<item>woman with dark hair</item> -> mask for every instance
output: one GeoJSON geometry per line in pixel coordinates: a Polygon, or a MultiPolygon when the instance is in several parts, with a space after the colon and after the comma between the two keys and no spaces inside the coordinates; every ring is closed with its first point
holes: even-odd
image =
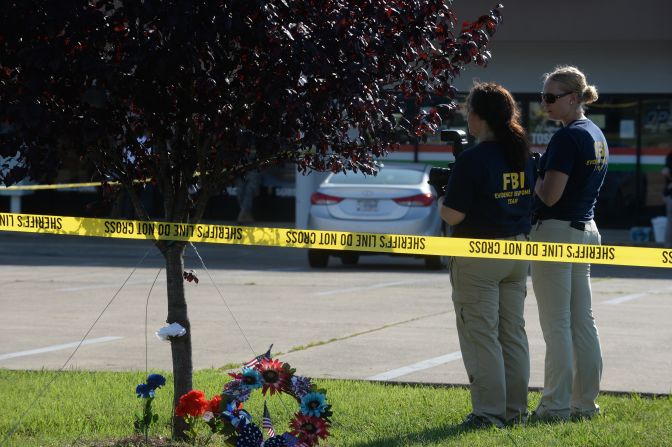
{"type": "MultiPolygon", "coordinates": [[[[529,354],[523,314],[529,262],[520,260],[486,259],[456,257],[451,259],[450,274],[460,347],[471,387],[472,412],[460,426],[465,429],[495,426],[524,421],[527,417],[527,399],[529,375],[529,354]]],[[[469,133],[477,139],[477,145],[462,152],[455,162],[440,209],[443,220],[453,227],[453,237],[526,241],[531,227],[530,218],[534,173],[528,139],[519,121],[520,113],[512,96],[505,88],[493,83],[480,83],[473,87],[466,100],[469,133]]]]}
{"type": "MultiPolygon", "coordinates": [[[[536,196],[533,205],[534,219],[531,237],[533,241],[600,245],[601,237],[593,218],[595,204],[606,175],[609,155],[606,139],[599,127],[584,116],[584,105],[596,101],[598,97],[596,87],[587,84],[585,75],[575,67],[562,65],[546,75],[541,98],[543,107],[549,118],[561,122],[564,126],[554,134],[540,160],[540,176],[535,188],[536,196]]],[[[539,420],[565,420],[571,417],[586,418],[599,414],[599,407],[595,401],[599,391],[602,368],[601,348],[592,310],[592,295],[590,281],[590,264],[581,264],[533,261],[531,265],[534,292],[538,303],[540,323],[546,344],[544,388],[541,400],[533,415],[539,420]]]]}

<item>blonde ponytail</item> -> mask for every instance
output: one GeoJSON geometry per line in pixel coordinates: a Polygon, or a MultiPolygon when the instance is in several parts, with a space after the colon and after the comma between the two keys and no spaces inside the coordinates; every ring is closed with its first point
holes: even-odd
{"type": "Polygon", "coordinates": [[[574,66],[570,66],[558,66],[550,73],[546,73],[544,76],[544,81],[551,80],[560,84],[564,87],[566,91],[577,93],[581,103],[589,104],[597,101],[598,97],[597,88],[593,85],[588,85],[585,74],[581,70],[574,66]]]}
{"type": "Polygon", "coordinates": [[[598,93],[596,87],[593,85],[590,85],[586,86],[581,95],[581,101],[586,104],[589,104],[594,102],[597,101],[598,97],[598,93]]]}

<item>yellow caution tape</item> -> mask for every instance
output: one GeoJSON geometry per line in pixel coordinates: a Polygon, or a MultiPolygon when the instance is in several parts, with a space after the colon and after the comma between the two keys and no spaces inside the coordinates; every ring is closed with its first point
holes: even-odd
{"type": "MultiPolygon", "coordinates": [[[[4,186],[0,186],[0,192],[5,191],[23,191],[40,190],[63,189],[72,189],[101,186],[102,182],[69,183],[41,185],[13,185],[8,187],[4,186]]],[[[133,183],[146,183],[151,182],[151,179],[146,179],[142,180],[134,180],[133,183]]],[[[117,181],[108,181],[107,185],[120,185],[121,183],[117,181]]]]}
{"type": "Polygon", "coordinates": [[[333,231],[324,231],[203,224],[189,224],[153,221],[139,221],[22,214],[0,213],[0,231],[7,231],[132,239],[171,240],[208,243],[307,248],[421,255],[433,255],[582,263],[672,268],[672,249],[622,246],[601,246],[545,242],[532,242],[387,234],[354,233],[333,231]]]}
{"type": "MultiPolygon", "coordinates": [[[[24,191],[39,190],[62,189],[74,189],[79,188],[100,186],[102,182],[89,182],[87,183],[66,183],[60,184],[38,185],[15,185],[7,187],[0,186],[0,192],[5,190],[10,191],[24,191]]],[[[109,184],[116,184],[119,182],[109,182],[109,184]]]]}

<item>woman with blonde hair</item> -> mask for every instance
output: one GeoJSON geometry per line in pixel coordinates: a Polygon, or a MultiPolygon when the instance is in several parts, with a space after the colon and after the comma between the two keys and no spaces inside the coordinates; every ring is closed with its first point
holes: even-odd
{"type": "MultiPolygon", "coordinates": [[[[531,237],[531,241],[600,245],[601,237],[593,219],[595,204],[607,171],[608,151],[606,139],[599,127],[585,116],[584,106],[598,100],[597,88],[587,84],[586,77],[577,67],[561,66],[545,75],[541,98],[543,107],[550,120],[560,121],[563,127],[554,134],[540,160],[540,176],[536,184],[531,237]]],[[[570,418],[588,418],[600,413],[595,400],[599,392],[602,369],[602,359],[599,338],[592,312],[592,295],[590,281],[590,264],[579,264],[535,261],[531,266],[533,286],[538,305],[540,322],[546,344],[544,388],[541,400],[533,415],[536,420],[566,420],[570,418]]]]}

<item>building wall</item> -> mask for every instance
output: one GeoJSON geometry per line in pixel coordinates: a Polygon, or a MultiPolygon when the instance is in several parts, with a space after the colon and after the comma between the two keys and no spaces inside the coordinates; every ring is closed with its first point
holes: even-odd
{"type": "MultiPolygon", "coordinates": [[[[541,91],[542,75],[560,64],[575,64],[588,75],[588,80],[604,93],[672,93],[672,27],[669,23],[672,13],[672,1],[666,0],[567,0],[560,2],[545,0],[504,0],[504,20],[489,47],[494,57],[487,68],[470,67],[456,80],[455,85],[459,90],[468,90],[474,79],[499,82],[515,93],[532,93],[541,91]]],[[[492,8],[494,2],[487,0],[455,0],[452,5],[460,25],[464,20],[471,21],[492,8]]]]}

